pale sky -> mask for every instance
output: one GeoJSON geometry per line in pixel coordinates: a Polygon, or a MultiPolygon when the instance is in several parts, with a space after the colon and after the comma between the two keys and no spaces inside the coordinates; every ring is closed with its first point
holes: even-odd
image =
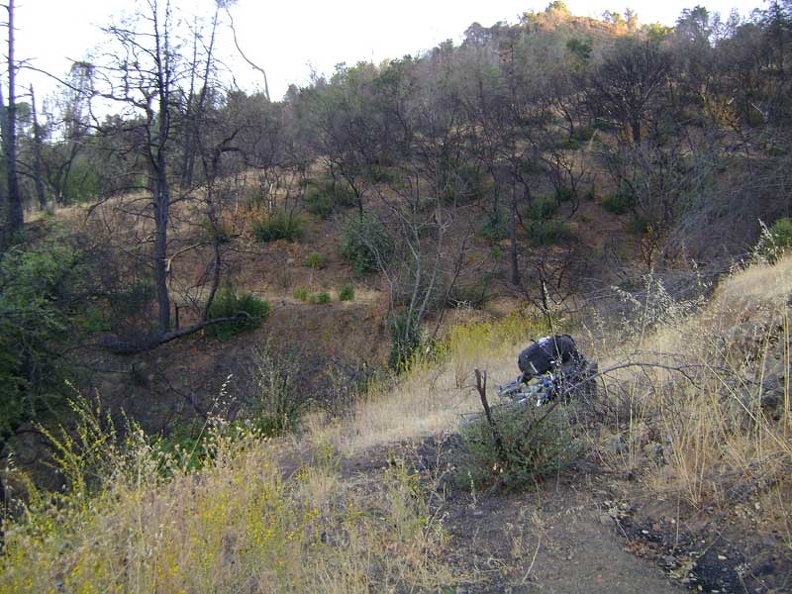
{"type": "MultiPolygon", "coordinates": [[[[469,25],[476,21],[486,27],[500,21],[515,23],[522,12],[543,10],[551,0],[401,0],[397,2],[379,2],[375,0],[283,0],[266,2],[262,0],[237,0],[232,9],[240,44],[248,57],[267,71],[272,99],[281,99],[289,84],[307,85],[312,68],[320,74],[331,74],[336,63],[345,62],[351,65],[362,60],[378,63],[384,59],[418,54],[449,38],[458,43],[469,25]]],[[[16,0],[17,60],[27,59],[36,66],[60,76],[67,72],[72,59],[82,59],[101,37],[98,27],[106,24],[134,4],[133,0],[16,0]]],[[[745,18],[754,7],[766,8],[766,0],[652,0],[566,0],[566,5],[574,15],[600,17],[605,10],[624,11],[628,6],[636,12],[641,23],[659,22],[672,26],[683,9],[700,4],[726,18],[734,7],[745,18]]],[[[256,71],[237,62],[233,71],[238,84],[250,92],[263,88],[256,71]]],[[[203,7],[208,19],[212,0],[172,0],[179,5],[203,7]]],[[[229,36],[224,50],[230,62],[233,51],[229,36]]],[[[45,84],[38,79],[34,84],[39,88],[45,84]]],[[[27,84],[23,73],[20,82],[27,84]]]]}

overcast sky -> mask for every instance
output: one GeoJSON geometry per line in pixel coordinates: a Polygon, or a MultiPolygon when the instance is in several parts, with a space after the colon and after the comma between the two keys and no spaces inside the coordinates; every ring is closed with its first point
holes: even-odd
{"type": "MultiPolygon", "coordinates": [[[[375,0],[237,0],[231,10],[236,24],[240,44],[249,58],[267,70],[272,99],[280,99],[290,83],[306,85],[312,69],[321,74],[331,74],[336,63],[345,62],[351,65],[361,60],[379,62],[384,59],[418,54],[449,38],[458,42],[469,25],[475,22],[487,27],[499,21],[515,23],[522,12],[543,10],[550,1],[484,0],[401,0],[397,2],[379,2],[375,0]]],[[[107,24],[134,4],[133,0],[16,0],[17,58],[29,60],[36,66],[60,76],[67,72],[72,59],[82,59],[101,36],[97,27],[107,24]]],[[[694,0],[632,1],[620,6],[625,0],[569,0],[565,3],[573,14],[599,18],[605,10],[623,11],[628,6],[637,13],[640,23],[660,22],[671,26],[683,9],[700,4],[726,18],[735,7],[746,17],[753,8],[766,6],[766,0],[694,0]]],[[[250,92],[264,87],[253,69],[240,64],[233,68],[237,83],[250,92]]],[[[203,7],[209,18],[211,0],[173,0],[177,4],[203,7]]],[[[231,60],[232,48],[227,40],[226,55],[231,60]]]]}

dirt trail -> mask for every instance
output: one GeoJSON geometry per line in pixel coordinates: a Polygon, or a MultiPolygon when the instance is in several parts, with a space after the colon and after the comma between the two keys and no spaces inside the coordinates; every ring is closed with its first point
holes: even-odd
{"type": "MultiPolygon", "coordinates": [[[[597,502],[597,485],[585,471],[574,469],[550,483],[546,483],[531,491],[478,493],[447,478],[448,463],[454,458],[453,448],[444,443],[442,453],[438,456],[433,443],[426,442],[417,446],[408,446],[400,454],[428,482],[434,485],[437,497],[433,505],[450,538],[443,553],[448,563],[459,568],[459,574],[471,578],[453,590],[456,594],[511,594],[539,592],[553,594],[669,594],[685,592],[685,588],[672,582],[658,565],[634,555],[626,549],[628,543],[608,509],[597,502]]],[[[376,472],[393,460],[394,451],[392,446],[386,450],[375,448],[344,462],[344,474],[357,477],[368,475],[375,481],[376,472]]]]}
{"type": "Polygon", "coordinates": [[[474,505],[464,497],[450,505],[447,527],[453,536],[455,553],[485,581],[462,591],[470,593],[497,593],[539,592],[561,594],[583,593],[666,594],[685,591],[680,587],[672,585],[659,567],[636,557],[624,549],[626,541],[618,535],[615,522],[586,494],[571,484],[545,486],[533,493],[485,497],[474,505]]]}

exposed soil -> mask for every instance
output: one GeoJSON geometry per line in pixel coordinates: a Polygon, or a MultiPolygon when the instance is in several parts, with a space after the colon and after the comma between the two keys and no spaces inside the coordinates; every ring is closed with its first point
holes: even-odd
{"type": "Polygon", "coordinates": [[[640,502],[640,487],[612,475],[584,460],[533,489],[508,492],[498,488],[480,493],[460,479],[455,463],[463,454],[464,444],[457,434],[413,444],[374,448],[342,462],[345,476],[375,480],[378,472],[399,456],[409,461],[428,487],[436,517],[440,518],[450,538],[443,552],[446,561],[472,580],[456,589],[457,594],[482,594],[535,592],[558,593],[636,593],[653,594],[690,591],[723,594],[788,592],[792,581],[792,564],[778,537],[759,542],[754,532],[747,532],[724,516],[670,520],[668,514],[679,513],[668,501],[637,507],[615,494],[631,488],[640,502]]]}
{"type": "Polygon", "coordinates": [[[429,440],[417,446],[403,446],[396,455],[393,448],[368,451],[344,463],[344,471],[350,476],[373,475],[397,455],[412,458],[415,471],[433,487],[435,510],[450,537],[443,554],[448,563],[459,568],[459,575],[471,576],[470,582],[456,588],[458,594],[481,594],[537,592],[554,593],[622,593],[667,594],[686,590],[653,562],[635,555],[628,546],[639,538],[626,539],[611,511],[604,506],[598,477],[580,467],[538,486],[535,490],[509,493],[498,491],[479,493],[461,483],[455,475],[454,458],[459,455],[462,444],[459,436],[450,436],[440,442],[429,440]]]}

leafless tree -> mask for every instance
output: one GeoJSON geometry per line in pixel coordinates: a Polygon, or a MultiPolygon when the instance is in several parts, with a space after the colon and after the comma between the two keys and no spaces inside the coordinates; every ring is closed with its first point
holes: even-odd
{"type": "Polygon", "coordinates": [[[14,21],[15,11],[14,0],[10,0],[5,6],[8,16],[6,25],[8,30],[7,61],[7,102],[3,101],[2,90],[0,90],[0,131],[2,135],[7,184],[5,202],[6,219],[4,232],[1,243],[6,247],[13,237],[22,230],[24,225],[24,212],[17,171],[17,116],[16,93],[16,75],[18,67],[15,56],[15,34],[14,21]]]}

